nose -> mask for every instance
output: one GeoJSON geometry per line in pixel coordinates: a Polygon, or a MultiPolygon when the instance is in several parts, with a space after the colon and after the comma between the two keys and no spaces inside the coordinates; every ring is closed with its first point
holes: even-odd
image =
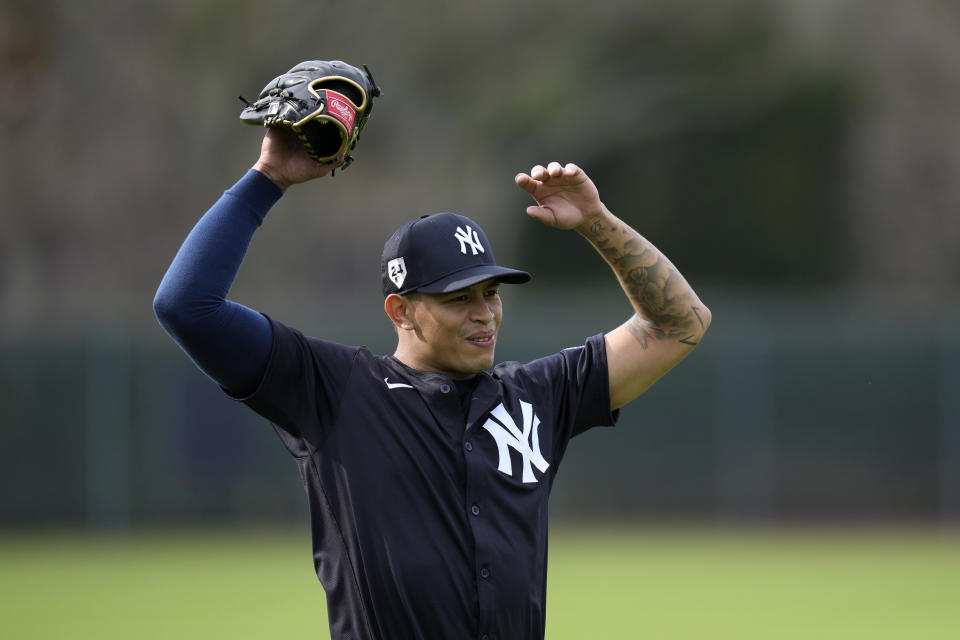
{"type": "Polygon", "coordinates": [[[490,301],[481,295],[476,297],[471,307],[470,319],[477,322],[488,323],[492,321],[495,317],[490,301]]]}

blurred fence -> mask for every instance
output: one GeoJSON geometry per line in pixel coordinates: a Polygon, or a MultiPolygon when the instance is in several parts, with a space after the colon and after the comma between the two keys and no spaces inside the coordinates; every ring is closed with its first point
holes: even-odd
{"type": "MultiPolygon", "coordinates": [[[[788,521],[813,519],[960,520],[960,343],[955,336],[959,309],[932,302],[891,307],[887,300],[853,299],[848,295],[709,292],[704,298],[715,312],[715,323],[702,346],[652,389],[623,410],[618,428],[591,431],[575,440],[561,466],[552,501],[556,518],[671,518],[788,521]]],[[[89,335],[85,343],[58,344],[48,341],[0,345],[0,523],[5,526],[88,526],[95,529],[194,523],[238,522],[296,524],[305,522],[305,507],[295,466],[265,421],[223,396],[157,328],[152,340],[106,331],[89,335]]],[[[526,294],[508,305],[498,358],[525,360],[567,346],[614,325],[628,314],[624,302],[612,294],[566,290],[526,294]]],[[[392,336],[384,321],[346,327],[300,326],[307,332],[369,345],[380,352],[390,349],[392,336]]]]}

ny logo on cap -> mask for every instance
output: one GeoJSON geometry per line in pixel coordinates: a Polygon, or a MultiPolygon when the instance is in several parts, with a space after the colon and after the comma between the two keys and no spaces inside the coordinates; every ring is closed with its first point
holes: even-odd
{"type": "Polygon", "coordinates": [[[388,276],[398,289],[401,289],[407,273],[403,257],[399,257],[389,261],[387,267],[388,276]]]}
{"type": "Polygon", "coordinates": [[[454,235],[460,244],[460,249],[462,254],[466,255],[468,245],[471,247],[473,256],[479,253],[486,253],[479,239],[477,232],[468,225],[465,225],[465,229],[458,226],[454,235]]]}

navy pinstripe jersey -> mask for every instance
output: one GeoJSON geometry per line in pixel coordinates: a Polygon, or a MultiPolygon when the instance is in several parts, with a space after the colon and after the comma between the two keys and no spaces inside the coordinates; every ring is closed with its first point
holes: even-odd
{"type": "Polygon", "coordinates": [[[603,335],[592,336],[584,345],[524,364],[504,363],[478,376],[463,404],[453,381],[443,374],[413,370],[391,356],[377,356],[369,350],[308,337],[272,320],[274,338],[270,360],[259,388],[243,402],[271,421],[297,462],[309,501],[315,568],[326,593],[331,636],[334,640],[375,639],[392,640],[484,638],[506,640],[543,639],[545,626],[548,494],[570,438],[593,426],[614,424],[617,413],[611,413],[603,335]]]}

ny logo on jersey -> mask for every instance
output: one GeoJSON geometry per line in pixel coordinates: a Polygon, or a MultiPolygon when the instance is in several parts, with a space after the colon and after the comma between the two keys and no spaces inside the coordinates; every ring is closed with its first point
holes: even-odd
{"type": "Polygon", "coordinates": [[[538,435],[539,419],[535,414],[532,405],[521,400],[520,404],[523,418],[522,432],[501,402],[491,413],[491,417],[482,425],[494,438],[498,447],[499,461],[498,470],[507,475],[513,476],[513,468],[509,451],[510,447],[522,455],[522,480],[525,484],[538,482],[532,470],[532,465],[543,473],[550,466],[541,454],[538,435]]]}
{"type": "Polygon", "coordinates": [[[469,225],[465,225],[465,229],[458,226],[454,235],[459,242],[461,253],[465,255],[467,252],[467,246],[471,246],[473,256],[479,253],[486,253],[476,231],[472,229],[469,225]]]}

